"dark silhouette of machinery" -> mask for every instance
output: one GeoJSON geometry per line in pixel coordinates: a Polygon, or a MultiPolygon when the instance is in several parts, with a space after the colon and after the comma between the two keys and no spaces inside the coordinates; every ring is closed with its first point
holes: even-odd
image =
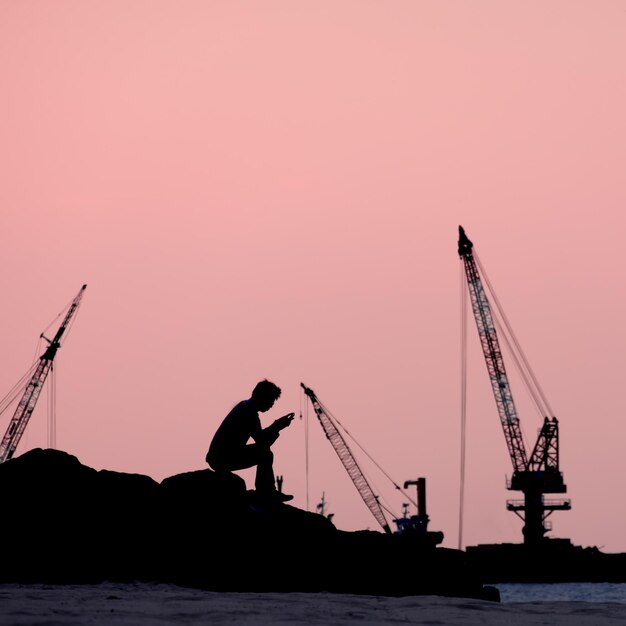
{"type": "Polygon", "coordinates": [[[309,398],[318,419],[328,439],[336,452],[362,498],[374,517],[386,533],[391,532],[383,511],[378,499],[356,461],[345,440],[328,412],[324,409],[313,391],[301,383],[304,392],[309,398]]]}
{"type": "MultiPolygon", "coordinates": [[[[378,498],[374,493],[329,411],[322,404],[312,390],[301,383],[304,393],[309,397],[316,415],[326,435],[349,475],[363,500],[386,534],[392,532],[378,498]]],[[[428,531],[428,523],[429,519],[426,513],[426,503],[425,478],[420,478],[416,481],[405,481],[404,486],[405,491],[410,485],[416,485],[418,492],[417,515],[408,516],[408,504],[404,504],[404,516],[394,518],[398,534],[409,534],[414,537],[418,537],[429,545],[435,545],[443,542],[443,534],[439,531],[428,531]]],[[[398,485],[394,483],[395,488],[402,491],[398,485]]]]}
{"type": "MultiPolygon", "coordinates": [[[[501,351],[492,310],[483,285],[473,250],[473,244],[467,237],[463,228],[459,226],[458,252],[463,262],[473,312],[490,380],[513,469],[508,489],[523,492],[524,500],[507,500],[507,509],[515,513],[524,521],[523,532],[524,543],[532,545],[539,543],[550,528],[545,519],[555,510],[571,510],[570,500],[544,500],[544,494],[563,493],[567,491],[559,464],[559,425],[555,416],[548,417],[545,411],[550,408],[521,352],[521,357],[529,375],[526,381],[531,390],[534,386],[537,390],[533,398],[539,408],[544,410],[545,417],[532,453],[528,456],[501,351]]],[[[518,345],[515,339],[512,345],[518,345]]]]}
{"type": "Polygon", "coordinates": [[[405,490],[410,486],[415,486],[417,491],[417,514],[412,516],[408,514],[409,503],[403,503],[403,516],[394,520],[400,533],[405,532],[418,531],[416,532],[426,533],[430,519],[426,511],[426,479],[421,477],[416,480],[405,481],[403,486],[405,490]]]}
{"type": "Polygon", "coordinates": [[[17,407],[0,444],[0,464],[12,458],[32,414],[46,379],[53,365],[53,361],[58,350],[61,346],[60,341],[79,305],[87,285],[83,285],[78,294],[73,300],[64,319],[52,340],[47,339],[42,333],[41,337],[48,342],[48,347],[41,356],[19,402],[17,407]]]}

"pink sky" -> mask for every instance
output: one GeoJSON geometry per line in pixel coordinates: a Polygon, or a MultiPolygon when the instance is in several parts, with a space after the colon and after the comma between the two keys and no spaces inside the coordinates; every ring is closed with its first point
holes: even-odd
{"type": "MultiPolygon", "coordinates": [[[[57,446],[93,467],[164,477],[205,467],[204,456],[214,430],[231,407],[265,376],[281,386],[284,394],[264,422],[304,406],[299,383],[307,384],[385,471],[399,483],[426,476],[431,529],[444,531],[446,546],[457,547],[460,431],[460,262],[456,250],[458,224],[466,228],[561,425],[561,463],[573,511],[553,514],[554,535],[610,551],[626,551],[623,486],[626,403],[623,395],[626,303],[623,249],[626,197],[626,8],[621,1],[297,1],[181,1],[0,0],[0,203],[3,223],[0,396],[9,391],[33,361],[38,336],[86,282],[88,287],[67,342],[57,356],[57,446]]],[[[504,509],[511,466],[473,322],[469,320],[469,393],[464,544],[521,540],[521,520],[504,509]]],[[[309,409],[308,505],[313,509],[323,493],[341,529],[378,528],[309,409]]],[[[276,467],[297,507],[306,508],[305,423],[298,418],[275,445],[276,467]]],[[[46,444],[46,403],[43,395],[17,453],[46,444]]],[[[511,381],[526,438],[533,443],[541,420],[525,403],[525,390],[511,381]]],[[[400,514],[402,498],[372,470],[371,479],[400,514]]],[[[0,417],[3,434],[11,412],[0,417]]]]}

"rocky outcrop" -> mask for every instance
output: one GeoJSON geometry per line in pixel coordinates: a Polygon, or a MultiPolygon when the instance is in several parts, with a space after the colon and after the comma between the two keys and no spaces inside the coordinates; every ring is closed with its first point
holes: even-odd
{"type": "Polygon", "coordinates": [[[260,504],[239,476],[232,474],[223,476],[206,469],[175,475],[158,483],[148,476],[93,469],[81,464],[77,458],[62,451],[35,449],[0,465],[2,559],[0,563],[0,582],[89,583],[103,581],[157,581],[224,591],[322,591],[399,596],[429,594],[492,599],[498,599],[496,590],[485,588],[461,551],[435,547],[414,536],[365,531],[349,532],[338,530],[328,518],[284,504],[260,504]]]}

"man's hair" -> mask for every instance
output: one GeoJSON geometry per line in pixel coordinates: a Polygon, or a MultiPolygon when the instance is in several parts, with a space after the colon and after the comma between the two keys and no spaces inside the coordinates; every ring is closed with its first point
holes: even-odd
{"type": "Polygon", "coordinates": [[[252,399],[257,400],[263,400],[267,399],[275,401],[281,396],[281,389],[277,385],[265,379],[257,383],[257,384],[252,392],[252,399]]]}

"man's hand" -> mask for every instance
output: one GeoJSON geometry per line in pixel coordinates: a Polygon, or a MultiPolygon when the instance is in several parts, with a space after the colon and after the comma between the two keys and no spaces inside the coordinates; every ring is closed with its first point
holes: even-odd
{"type": "Polygon", "coordinates": [[[273,425],[277,430],[281,430],[289,426],[293,420],[295,415],[294,413],[290,413],[277,419],[273,424],[273,425]]]}
{"type": "Polygon", "coordinates": [[[274,443],[279,436],[279,431],[280,431],[290,425],[295,415],[294,413],[290,413],[280,418],[279,418],[262,431],[263,441],[270,446],[274,443]]]}

